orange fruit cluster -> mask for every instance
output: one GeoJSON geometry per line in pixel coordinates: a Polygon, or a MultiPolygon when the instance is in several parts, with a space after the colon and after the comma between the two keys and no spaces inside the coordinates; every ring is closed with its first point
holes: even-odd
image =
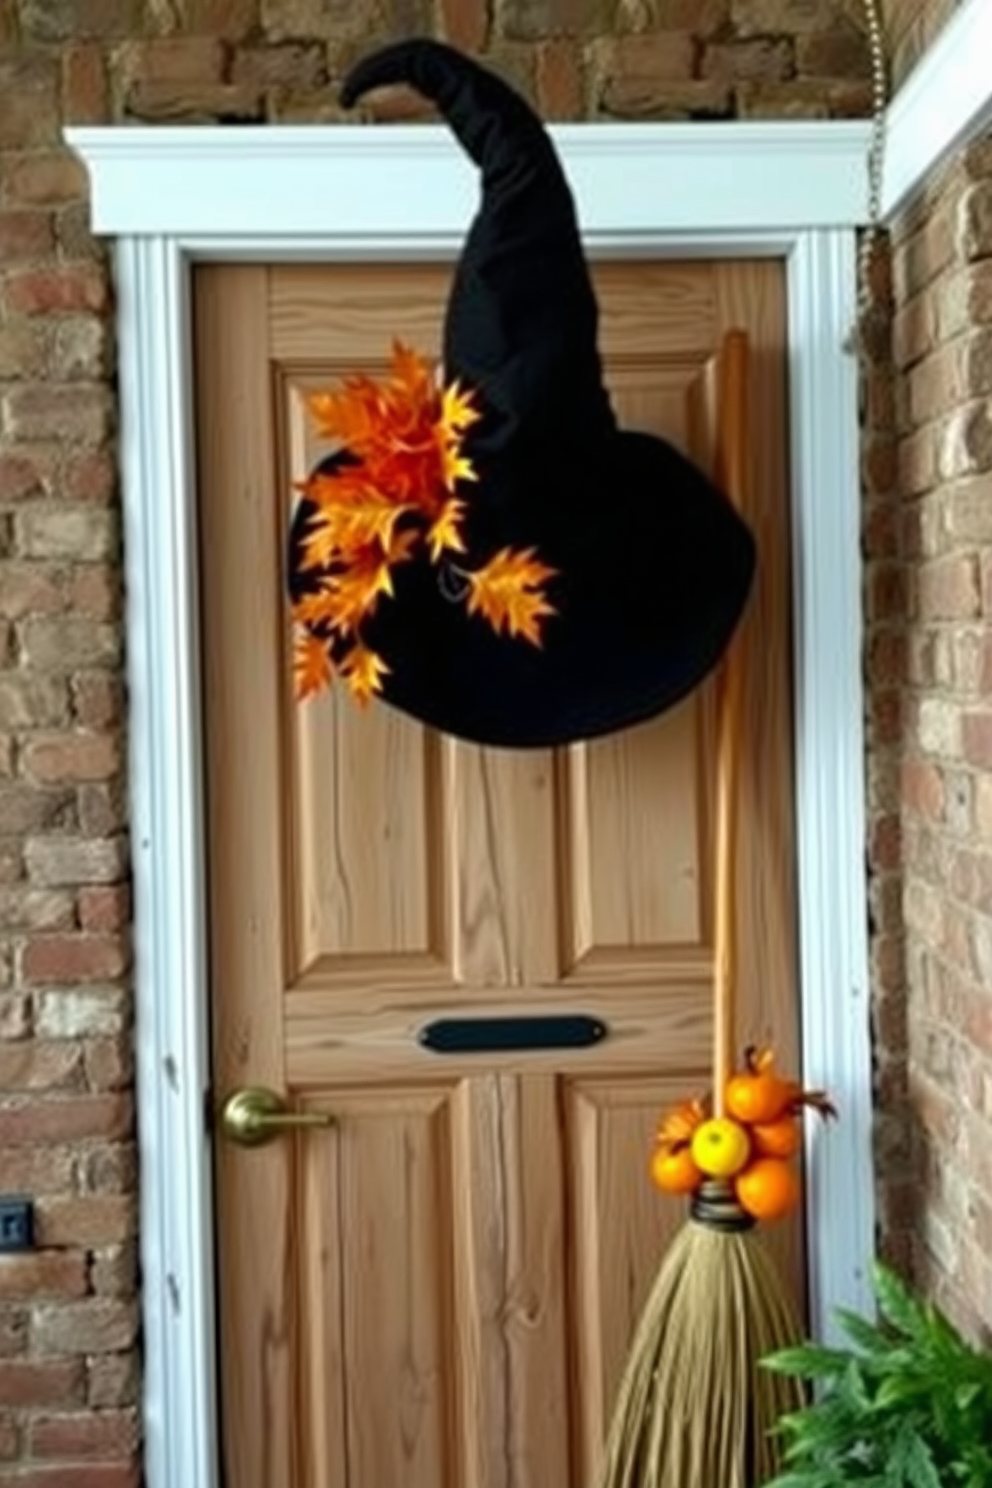
{"type": "Polygon", "coordinates": [[[802,1112],[814,1108],[825,1118],[837,1115],[825,1093],[804,1090],[800,1084],[776,1071],[773,1050],[746,1050],[744,1067],[731,1076],[724,1093],[724,1115],[714,1117],[709,1099],[684,1101],[667,1112],[659,1123],[651,1166],[652,1181],[664,1192],[684,1195],[694,1192],[707,1177],[731,1180],[740,1206],[756,1220],[773,1221],[787,1216],[798,1204],[802,1189],[794,1161],[802,1145],[802,1112]]]}

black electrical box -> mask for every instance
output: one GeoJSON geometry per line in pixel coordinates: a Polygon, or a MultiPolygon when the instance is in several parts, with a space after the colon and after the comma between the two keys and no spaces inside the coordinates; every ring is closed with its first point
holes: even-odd
{"type": "Polygon", "coordinates": [[[13,1196],[0,1196],[0,1253],[28,1250],[33,1247],[33,1206],[30,1198],[13,1196]]]}

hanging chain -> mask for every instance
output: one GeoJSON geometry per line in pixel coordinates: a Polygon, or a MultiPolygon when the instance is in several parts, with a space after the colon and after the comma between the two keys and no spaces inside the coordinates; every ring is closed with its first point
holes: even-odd
{"type": "MultiPolygon", "coordinates": [[[[888,84],[884,37],[878,0],[864,0],[872,75],[872,122],[868,156],[868,220],[860,241],[858,271],[858,308],[857,327],[862,327],[872,307],[871,268],[874,253],[881,231],[881,221],[888,84]]],[[[857,342],[857,328],[851,340],[857,342]]]]}

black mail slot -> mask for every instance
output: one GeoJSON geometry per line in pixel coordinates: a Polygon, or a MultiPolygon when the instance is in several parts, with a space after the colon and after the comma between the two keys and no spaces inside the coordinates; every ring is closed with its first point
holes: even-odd
{"type": "Polygon", "coordinates": [[[518,1016],[440,1019],[425,1026],[418,1035],[421,1045],[435,1053],[446,1054],[483,1053],[561,1049],[577,1049],[591,1046],[602,1040],[608,1032],[607,1025],[597,1018],[579,1014],[546,1016],[518,1016]]]}

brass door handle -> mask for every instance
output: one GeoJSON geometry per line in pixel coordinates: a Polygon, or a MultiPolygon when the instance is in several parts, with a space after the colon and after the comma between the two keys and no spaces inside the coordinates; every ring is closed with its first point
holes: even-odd
{"type": "Polygon", "coordinates": [[[305,1128],[326,1128],[332,1125],[334,1118],[326,1113],[291,1111],[279,1094],[263,1087],[247,1087],[235,1091],[225,1100],[221,1113],[221,1130],[228,1140],[242,1146],[251,1147],[260,1146],[290,1131],[305,1128]]]}

